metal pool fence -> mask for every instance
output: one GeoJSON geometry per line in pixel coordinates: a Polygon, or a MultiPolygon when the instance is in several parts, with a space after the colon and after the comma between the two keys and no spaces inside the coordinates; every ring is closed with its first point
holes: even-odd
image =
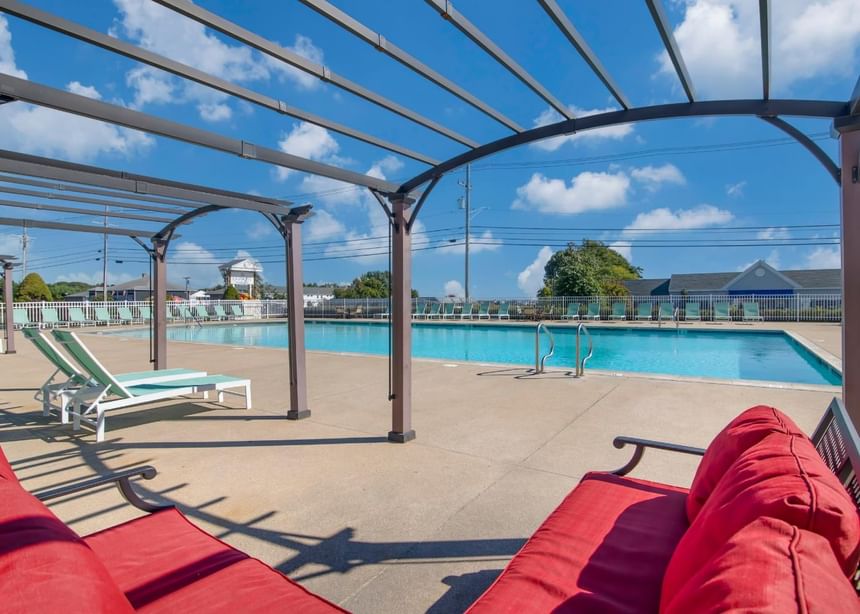
{"type": "MultiPolygon", "coordinates": [[[[467,306],[462,300],[423,298],[413,299],[412,311],[414,319],[443,320],[557,320],[568,319],[599,320],[720,320],[733,321],[752,320],[775,321],[841,322],[842,296],[837,294],[779,295],[714,295],[668,296],[505,298],[476,299],[467,306]]],[[[149,301],[104,302],[56,301],[14,303],[16,324],[41,326],[58,325],[110,325],[148,322],[153,307],[149,301]]],[[[287,317],[287,300],[249,300],[243,301],[193,300],[168,303],[168,320],[174,323],[202,321],[283,318],[287,317]]],[[[306,318],[350,319],[354,318],[385,319],[389,314],[388,299],[332,299],[306,302],[304,310],[306,318]]],[[[0,309],[0,323],[5,313],[0,309]]]]}

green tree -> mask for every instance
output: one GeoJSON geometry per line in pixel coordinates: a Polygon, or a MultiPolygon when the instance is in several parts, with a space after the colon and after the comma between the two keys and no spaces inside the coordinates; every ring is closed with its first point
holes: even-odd
{"type": "Polygon", "coordinates": [[[553,254],[545,267],[544,285],[538,296],[588,296],[600,294],[614,296],[621,296],[629,293],[621,282],[627,279],[638,279],[641,275],[641,269],[632,265],[622,256],[601,242],[587,240],[579,247],[571,243],[568,247],[553,254]]]}
{"type": "Polygon", "coordinates": [[[24,277],[19,285],[15,296],[15,300],[20,302],[31,301],[52,301],[53,297],[49,288],[41,276],[36,273],[30,273],[24,277]]]}
{"type": "Polygon", "coordinates": [[[224,300],[240,300],[240,295],[237,289],[232,285],[227,285],[224,292],[223,297],[224,300]]]}
{"type": "Polygon", "coordinates": [[[87,290],[90,286],[89,284],[81,282],[59,281],[48,285],[52,295],[55,300],[62,300],[69,295],[87,290]]]}
{"type": "MultiPolygon", "coordinates": [[[[350,285],[343,287],[338,287],[334,288],[334,292],[335,298],[385,298],[389,297],[390,275],[387,271],[370,271],[354,279],[350,285]]],[[[413,298],[418,297],[418,292],[414,288],[410,293],[413,298]]]]}

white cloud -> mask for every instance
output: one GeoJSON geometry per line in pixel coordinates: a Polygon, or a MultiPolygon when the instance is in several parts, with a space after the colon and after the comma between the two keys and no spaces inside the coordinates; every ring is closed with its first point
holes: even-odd
{"type": "Polygon", "coordinates": [[[630,173],[632,178],[642,183],[648,191],[655,191],[664,183],[680,185],[684,185],[686,182],[685,178],[679,169],[674,165],[669,162],[661,166],[654,166],[650,165],[639,168],[633,168],[630,173]]]}
{"type": "MultiPolygon", "coordinates": [[[[278,144],[278,148],[286,153],[313,160],[323,160],[339,152],[339,144],[325,128],[304,121],[294,125],[290,132],[283,135],[278,144]]],[[[276,177],[279,181],[283,181],[296,171],[278,166],[275,170],[276,177]]]]}
{"type": "Polygon", "coordinates": [[[771,227],[760,231],[756,234],[756,238],[760,240],[784,240],[790,238],[790,233],[788,229],[784,227],[771,227]]]}
{"type": "Polygon", "coordinates": [[[245,228],[245,233],[247,237],[253,240],[259,240],[269,236],[274,233],[274,227],[270,222],[264,221],[257,221],[245,228]]]}
{"type": "Polygon", "coordinates": [[[219,258],[198,244],[191,242],[181,242],[172,247],[168,257],[168,272],[170,279],[178,280],[188,276],[192,287],[208,287],[224,282],[218,268],[219,258]]]}
{"type": "MultiPolygon", "coordinates": [[[[494,237],[492,231],[487,230],[479,235],[470,234],[470,255],[473,255],[484,252],[494,252],[501,248],[502,241],[494,237]]],[[[463,241],[454,244],[446,245],[438,249],[438,253],[447,254],[465,255],[465,245],[463,241]]]]}
{"type": "Polygon", "coordinates": [[[465,296],[465,291],[463,285],[457,280],[448,280],[444,285],[443,295],[446,297],[461,298],[465,296]]]}
{"type": "MultiPolygon", "coordinates": [[[[705,98],[759,96],[761,92],[759,19],[757,3],[743,0],[687,0],[684,19],[673,31],[696,89],[705,98]]],[[[774,90],[784,92],[797,82],[808,78],[829,76],[852,77],[856,74],[856,53],[860,37],[860,13],[856,0],[781,0],[772,12],[772,77],[774,90]]],[[[674,69],[665,50],[658,54],[659,73],[677,81],[674,69]]]]}
{"type": "MultiPolygon", "coordinates": [[[[603,128],[598,128],[567,135],[563,135],[546,139],[532,143],[531,146],[545,151],[556,151],[565,144],[577,141],[590,142],[605,140],[621,140],[633,132],[633,124],[622,124],[603,128]]],[[[549,107],[533,120],[533,127],[539,127],[559,122],[565,119],[557,110],[549,107]]],[[[569,108],[574,117],[584,117],[619,110],[613,107],[598,109],[582,109],[570,104],[569,108]]]]}
{"type": "Polygon", "coordinates": [[[67,86],[67,90],[72,93],[90,98],[96,100],[100,100],[102,97],[96,88],[92,86],[86,86],[77,81],[72,81],[67,86]]]}
{"type": "Polygon", "coordinates": [[[814,269],[828,269],[841,268],[841,254],[839,246],[831,248],[823,247],[817,247],[808,254],[805,261],[805,268],[814,269]]]}
{"type": "Polygon", "coordinates": [[[611,242],[608,247],[629,261],[633,260],[632,259],[632,247],[630,243],[622,241],[615,242],[611,242]]]}
{"type": "Polygon", "coordinates": [[[553,254],[552,248],[544,245],[538,253],[534,261],[518,274],[517,279],[517,285],[524,294],[528,296],[535,296],[539,290],[543,287],[543,283],[546,264],[553,254]]]}
{"type": "MultiPolygon", "coordinates": [[[[102,284],[102,271],[90,273],[84,272],[61,273],[56,276],[55,281],[80,282],[95,286],[102,284]]],[[[126,273],[114,273],[109,271],[107,277],[109,285],[115,284],[119,284],[127,282],[137,278],[137,276],[126,273]]]]}
{"type": "Polygon", "coordinates": [[[745,187],[747,183],[746,181],[742,181],[735,183],[726,185],[726,192],[728,196],[733,197],[738,197],[742,196],[745,187]]]}
{"type": "Polygon", "coordinates": [[[0,71],[9,75],[23,79],[28,79],[27,74],[16,66],[14,50],[12,46],[12,40],[11,33],[8,28],[8,21],[4,16],[0,15],[0,71]]]}
{"type": "Polygon", "coordinates": [[[314,214],[304,225],[304,238],[311,242],[316,241],[330,240],[339,236],[343,235],[346,229],[344,225],[331,214],[327,211],[323,209],[315,209],[314,214]]]}
{"type": "Polygon", "coordinates": [[[0,254],[15,256],[20,258],[21,252],[21,235],[0,233],[0,254]]]}
{"type": "Polygon", "coordinates": [[[515,209],[535,209],[543,213],[550,213],[570,215],[595,210],[603,210],[623,206],[626,202],[631,180],[624,172],[597,172],[585,171],[573,177],[569,185],[563,179],[550,179],[539,173],[533,174],[529,182],[517,189],[517,197],[512,206],[515,209]]]}
{"type": "MultiPolygon", "coordinates": [[[[179,16],[175,12],[148,0],[113,0],[120,13],[110,32],[114,36],[122,35],[144,48],[232,82],[267,81],[274,74],[279,80],[292,82],[301,89],[314,89],[320,81],[315,77],[255,51],[245,45],[229,45],[213,34],[209,33],[203,25],[191,19],[179,16]]],[[[223,121],[231,118],[233,110],[225,94],[175,77],[156,69],[140,67],[127,72],[126,82],[134,91],[134,107],[138,108],[151,103],[194,103],[201,117],[207,121],[223,121]]],[[[294,46],[287,47],[300,55],[321,63],[324,55],[308,37],[297,35],[294,46]]]]}

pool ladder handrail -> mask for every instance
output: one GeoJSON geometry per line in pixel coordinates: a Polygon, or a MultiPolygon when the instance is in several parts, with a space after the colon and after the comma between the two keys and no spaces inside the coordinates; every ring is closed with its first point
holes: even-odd
{"type": "Polygon", "coordinates": [[[593,355],[593,339],[591,336],[587,326],[582,321],[577,326],[575,342],[575,377],[580,377],[584,376],[585,366],[587,362],[593,355]],[[587,354],[580,360],[581,352],[581,334],[584,332],[587,337],[589,345],[587,354]]]}
{"type": "Polygon", "coordinates": [[[538,374],[543,373],[545,369],[545,361],[553,356],[555,347],[555,341],[552,333],[544,321],[539,321],[536,326],[535,333],[535,373],[538,374]],[[549,337],[550,341],[550,351],[542,356],[540,354],[540,333],[542,329],[549,337]]]}

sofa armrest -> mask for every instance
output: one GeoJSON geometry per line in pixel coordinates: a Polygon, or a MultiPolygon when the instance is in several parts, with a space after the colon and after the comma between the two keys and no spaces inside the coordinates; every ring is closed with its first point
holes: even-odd
{"type": "Polygon", "coordinates": [[[143,511],[152,512],[171,507],[153,504],[145,501],[132,489],[131,478],[138,477],[148,480],[154,478],[157,472],[154,467],[146,465],[110,473],[76,483],[34,493],[35,497],[41,501],[45,501],[69,495],[88,490],[108,484],[115,484],[128,503],[143,511]]]}
{"type": "Polygon", "coordinates": [[[626,475],[638,465],[642,458],[646,448],[650,448],[699,456],[704,455],[705,449],[664,442],[650,440],[624,436],[618,436],[613,441],[613,446],[618,449],[622,449],[629,444],[635,446],[633,455],[626,465],[610,473],[621,476],[626,475]]]}

